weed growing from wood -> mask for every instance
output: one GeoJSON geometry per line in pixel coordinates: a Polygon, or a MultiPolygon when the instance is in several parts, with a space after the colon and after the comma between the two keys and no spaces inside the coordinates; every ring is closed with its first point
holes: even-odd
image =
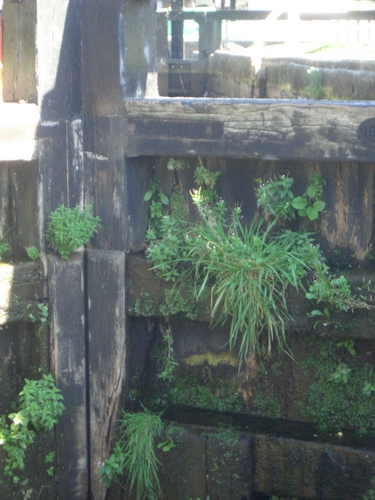
{"type": "Polygon", "coordinates": [[[0,262],[6,253],[10,252],[11,248],[8,242],[5,237],[6,236],[1,236],[0,239],[0,262]]]}
{"type": "Polygon", "coordinates": [[[19,411],[11,414],[7,417],[13,422],[8,426],[4,416],[0,416],[0,445],[2,445],[6,453],[4,472],[8,475],[12,477],[14,483],[18,483],[20,479],[16,469],[23,470],[25,465],[24,460],[28,446],[32,444],[35,438],[35,431],[51,430],[65,409],[60,391],[55,385],[52,374],[44,375],[41,380],[29,380],[25,379],[26,384],[24,386],[18,397],[19,411]]]}
{"type": "Polygon", "coordinates": [[[105,487],[109,487],[114,481],[120,483],[122,476],[125,475],[128,489],[130,494],[135,488],[136,494],[136,500],[144,500],[142,499],[156,500],[161,493],[160,484],[158,476],[158,460],[155,453],[155,438],[161,435],[163,424],[160,415],[151,413],[144,407],[141,413],[134,413],[123,411],[120,426],[121,438],[116,443],[113,454],[106,460],[104,465],[100,470],[100,477],[105,487]]]}
{"type": "Polygon", "coordinates": [[[35,246],[31,246],[28,250],[27,253],[29,258],[34,261],[39,259],[39,251],[35,246]]]}
{"type": "Polygon", "coordinates": [[[319,341],[315,339],[312,343],[313,353],[302,363],[302,368],[309,374],[313,376],[314,381],[307,391],[304,403],[301,407],[303,414],[309,418],[323,430],[334,431],[350,428],[360,433],[375,432],[375,420],[373,414],[373,410],[375,402],[375,371],[373,366],[367,363],[360,365],[356,362],[356,357],[352,354],[355,346],[351,345],[349,351],[344,343],[331,340],[319,341]]]}
{"type": "Polygon", "coordinates": [[[91,215],[92,206],[87,206],[83,209],[77,205],[75,208],[68,208],[63,205],[58,208],[50,215],[50,219],[46,233],[47,240],[55,251],[64,259],[68,259],[70,254],[80,246],[88,243],[90,239],[96,231],[101,222],[99,217],[95,217],[91,215]]]}

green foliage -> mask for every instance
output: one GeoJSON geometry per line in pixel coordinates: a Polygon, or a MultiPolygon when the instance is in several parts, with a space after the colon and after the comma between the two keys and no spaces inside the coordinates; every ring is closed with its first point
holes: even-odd
{"type": "Polygon", "coordinates": [[[361,296],[359,298],[352,294],[349,282],[344,276],[335,277],[329,273],[329,270],[325,265],[317,266],[314,283],[309,286],[309,291],[306,295],[306,298],[314,300],[318,303],[325,303],[333,307],[339,311],[346,311],[356,309],[373,309],[375,306],[361,296]]]}
{"type": "Polygon", "coordinates": [[[148,223],[148,228],[146,236],[147,241],[151,242],[162,237],[161,230],[162,222],[165,215],[164,213],[163,206],[169,205],[169,200],[167,196],[160,192],[159,186],[157,182],[152,182],[150,188],[144,196],[144,201],[150,201],[150,215],[148,223]]]}
{"type": "Polygon", "coordinates": [[[367,495],[364,495],[363,500],[375,500],[375,478],[372,478],[371,482],[373,486],[374,487],[369,490],[367,495]]]}
{"type": "Polygon", "coordinates": [[[326,204],[320,199],[323,195],[323,188],[326,182],[320,174],[315,173],[310,176],[310,183],[306,191],[303,196],[299,196],[294,199],[291,204],[297,210],[300,217],[304,217],[307,216],[311,221],[315,220],[319,217],[319,213],[324,209],[326,204]]]}
{"type": "Polygon", "coordinates": [[[11,250],[11,248],[8,242],[3,235],[1,238],[0,236],[0,261],[1,261],[4,255],[11,250]]]}
{"type": "MultiPolygon", "coordinates": [[[[9,419],[13,422],[8,426],[4,416],[0,416],[0,445],[2,445],[7,455],[5,459],[5,465],[4,470],[6,474],[12,477],[14,483],[18,483],[20,478],[16,473],[17,469],[23,470],[25,465],[24,460],[28,446],[33,443],[36,434],[35,431],[48,430],[52,429],[65,409],[59,389],[57,389],[51,374],[47,375],[43,375],[43,379],[39,380],[30,380],[24,379],[26,383],[19,395],[18,399],[19,405],[19,411],[9,415],[9,419]]],[[[50,455],[47,460],[50,461],[50,455]]]]}
{"type": "Polygon", "coordinates": [[[243,408],[243,401],[239,393],[234,389],[228,385],[228,381],[223,378],[215,378],[215,383],[210,378],[210,374],[203,379],[196,375],[192,375],[181,377],[175,377],[170,386],[166,404],[173,406],[179,406],[197,408],[201,409],[225,412],[240,412],[243,408]]]}
{"type": "Polygon", "coordinates": [[[277,396],[273,396],[263,393],[259,393],[255,398],[253,403],[253,407],[251,411],[252,414],[261,416],[265,417],[276,418],[281,418],[281,408],[279,399],[277,396]]]}
{"type": "Polygon", "coordinates": [[[202,198],[207,202],[212,202],[218,200],[218,195],[214,189],[218,178],[220,175],[220,171],[212,172],[205,168],[199,159],[199,163],[194,175],[194,179],[199,187],[199,193],[202,198]]]}
{"type": "Polygon", "coordinates": [[[159,307],[161,314],[166,317],[180,313],[184,313],[188,319],[193,320],[197,318],[196,303],[193,286],[190,280],[183,283],[181,283],[179,287],[175,286],[173,288],[165,290],[165,302],[159,307]]]}
{"type": "Polygon", "coordinates": [[[185,241],[186,260],[191,262],[196,286],[197,300],[206,289],[210,289],[212,306],[211,313],[212,318],[217,317],[216,323],[230,322],[229,344],[231,348],[239,343],[239,366],[255,348],[259,353],[259,338],[263,332],[267,335],[269,351],[273,340],[277,340],[281,345],[286,345],[285,326],[289,318],[285,295],[288,286],[300,288],[302,278],[308,270],[314,269],[321,258],[319,251],[313,244],[311,236],[303,232],[286,231],[282,233],[273,233],[274,222],[265,227],[262,220],[252,222],[247,229],[240,224],[241,212],[239,208],[232,211],[229,222],[225,218],[226,209],[222,201],[211,207],[196,201],[202,222],[194,228],[193,236],[185,241]]]}
{"type": "Polygon", "coordinates": [[[170,158],[168,161],[167,165],[167,169],[169,170],[176,171],[182,170],[185,166],[185,164],[184,160],[182,160],[174,158],[170,158]]]}
{"type": "Polygon", "coordinates": [[[282,221],[294,219],[296,218],[292,203],[294,196],[291,189],[294,179],[284,175],[278,175],[278,178],[264,183],[259,179],[257,180],[260,184],[256,192],[257,206],[263,208],[264,212],[282,221]]]}
{"type": "Polygon", "coordinates": [[[68,208],[63,205],[58,208],[50,215],[50,219],[46,233],[46,238],[56,252],[64,259],[68,259],[70,254],[80,246],[88,243],[100,224],[100,218],[91,216],[92,206],[87,206],[83,209],[77,205],[75,208],[68,208]]]}
{"type": "Polygon", "coordinates": [[[29,258],[34,261],[39,259],[39,251],[35,246],[31,246],[27,252],[29,258]]]}
{"type": "Polygon", "coordinates": [[[24,421],[29,421],[36,430],[47,429],[52,429],[57,422],[57,418],[62,414],[65,408],[62,402],[63,398],[60,391],[55,385],[52,374],[44,375],[41,380],[31,380],[25,379],[26,383],[19,395],[20,410],[17,414],[13,414],[8,417],[14,420],[16,418],[24,421]]]}
{"type": "Polygon", "coordinates": [[[266,215],[270,215],[277,220],[282,222],[296,218],[295,210],[300,217],[307,217],[311,220],[316,220],[321,212],[325,207],[325,203],[321,199],[323,195],[323,188],[326,182],[319,173],[315,173],[310,176],[309,185],[305,193],[301,196],[295,197],[291,189],[294,179],[284,175],[278,175],[278,179],[271,179],[260,185],[256,192],[257,202],[258,206],[263,208],[266,215]]]}
{"type": "Polygon", "coordinates": [[[158,377],[163,380],[171,381],[173,378],[173,373],[175,369],[178,364],[174,357],[173,352],[173,340],[172,331],[170,325],[168,324],[166,329],[164,329],[163,334],[163,338],[164,348],[161,371],[158,373],[158,377]]]}
{"type": "Polygon", "coordinates": [[[324,98],[324,92],[322,84],[323,82],[323,78],[321,73],[314,67],[312,67],[307,70],[307,76],[308,84],[305,88],[306,92],[310,98],[315,100],[319,100],[324,98]]]}
{"type": "Polygon", "coordinates": [[[119,482],[124,473],[127,480],[127,484],[130,494],[135,488],[136,496],[136,500],[156,500],[161,493],[158,475],[158,462],[155,452],[155,438],[161,435],[163,427],[160,415],[151,413],[144,407],[141,413],[134,413],[123,411],[120,423],[121,438],[116,442],[113,454],[106,460],[104,465],[100,470],[100,477],[105,487],[109,487],[113,482],[119,482]]]}
{"type": "Polygon", "coordinates": [[[147,292],[143,292],[139,295],[141,296],[136,300],[134,308],[135,313],[140,316],[149,317],[153,316],[155,314],[154,303],[152,299],[150,298],[150,294],[147,292]]]}
{"type": "MultiPolygon", "coordinates": [[[[200,218],[199,222],[180,228],[168,217],[163,218],[160,232],[162,236],[161,240],[154,239],[147,250],[147,256],[154,264],[153,268],[157,274],[167,280],[193,281],[195,300],[199,300],[207,291],[211,296],[211,317],[218,323],[230,322],[229,344],[232,349],[238,342],[239,350],[239,367],[250,353],[255,349],[259,350],[259,338],[264,331],[267,335],[269,350],[274,339],[285,346],[285,325],[290,318],[288,314],[285,294],[287,287],[302,288],[301,279],[308,271],[317,268],[322,257],[311,236],[305,232],[284,231],[283,233],[274,233],[275,220],[266,227],[263,220],[255,221],[246,229],[241,223],[241,209],[237,206],[229,213],[223,201],[212,202],[212,198],[203,193],[201,188],[191,194],[200,218]]],[[[217,177],[201,165],[197,170],[196,179],[206,188],[212,189],[217,177]]]]}
{"type": "Polygon", "coordinates": [[[351,428],[360,433],[375,432],[375,420],[373,414],[373,410],[375,402],[375,372],[374,367],[368,364],[356,364],[356,358],[346,348],[333,341],[315,341],[315,345],[311,356],[301,366],[314,378],[313,384],[309,387],[303,405],[301,406],[302,412],[323,430],[335,431],[345,428],[351,428]]]}

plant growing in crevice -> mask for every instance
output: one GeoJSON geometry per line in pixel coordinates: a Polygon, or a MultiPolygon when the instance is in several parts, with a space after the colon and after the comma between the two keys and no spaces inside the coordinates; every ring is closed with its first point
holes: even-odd
{"type": "Polygon", "coordinates": [[[19,410],[8,417],[12,423],[8,425],[4,416],[0,416],[0,445],[2,445],[6,453],[4,472],[11,477],[14,483],[18,483],[20,479],[16,469],[23,470],[25,466],[24,460],[27,449],[33,442],[36,436],[36,431],[51,430],[65,409],[60,391],[55,385],[52,374],[44,375],[41,380],[29,380],[25,379],[25,384],[18,398],[19,410]]]}
{"type": "Polygon", "coordinates": [[[92,206],[87,206],[84,208],[77,206],[73,208],[68,208],[63,205],[51,213],[46,233],[47,240],[55,251],[64,259],[68,259],[70,254],[79,247],[88,243],[90,239],[96,231],[101,222],[99,217],[95,217],[91,215],[92,206]]]}
{"type": "Polygon", "coordinates": [[[138,413],[134,413],[123,411],[120,423],[120,429],[121,437],[116,443],[112,455],[106,460],[100,471],[100,478],[104,486],[108,487],[115,482],[119,483],[124,489],[128,489],[130,494],[135,490],[136,500],[157,500],[161,493],[159,477],[158,476],[158,466],[159,462],[156,456],[155,438],[159,437],[163,429],[163,425],[160,414],[153,414],[143,407],[143,411],[138,413]],[[126,487],[120,482],[125,474],[126,481],[126,487]]]}
{"type": "Polygon", "coordinates": [[[31,246],[28,250],[27,253],[29,258],[34,261],[39,259],[39,251],[35,246],[31,246]]]}
{"type": "Polygon", "coordinates": [[[0,261],[1,261],[4,255],[11,251],[11,248],[9,243],[7,239],[6,240],[6,235],[10,230],[9,228],[4,234],[0,236],[0,261]]]}
{"type": "Polygon", "coordinates": [[[259,351],[259,339],[263,332],[267,335],[269,350],[274,339],[286,347],[286,325],[290,318],[288,313],[285,293],[288,286],[303,288],[301,280],[307,272],[316,268],[323,259],[311,236],[305,232],[293,232],[288,230],[281,233],[275,232],[276,219],[267,225],[262,218],[245,227],[241,223],[241,207],[236,207],[229,211],[213,189],[218,175],[208,171],[200,162],[195,177],[201,187],[190,194],[200,217],[197,223],[179,227],[169,218],[163,218],[161,232],[163,239],[153,240],[147,250],[147,256],[153,263],[153,269],[166,280],[193,281],[196,301],[208,292],[211,297],[211,317],[214,324],[230,323],[229,345],[232,350],[238,344],[239,354],[238,359],[240,368],[245,359],[255,350],[259,351]]]}
{"type": "Polygon", "coordinates": [[[313,383],[308,389],[301,408],[304,415],[309,418],[323,430],[336,431],[345,428],[350,428],[361,434],[375,431],[375,421],[372,410],[375,403],[375,371],[372,365],[365,363],[360,364],[356,361],[356,357],[340,342],[311,340],[311,354],[302,364],[303,370],[313,378],[313,383]]]}
{"type": "Polygon", "coordinates": [[[312,66],[307,71],[307,78],[308,84],[305,88],[305,91],[311,99],[318,100],[323,99],[324,97],[323,81],[323,77],[320,71],[316,68],[312,66]]]}
{"type": "Polygon", "coordinates": [[[326,204],[322,199],[323,193],[323,189],[326,183],[325,179],[318,173],[313,173],[309,179],[309,186],[303,195],[295,197],[291,189],[294,179],[286,175],[280,175],[275,179],[269,179],[266,183],[258,179],[257,182],[261,184],[256,191],[257,205],[262,208],[266,216],[271,216],[275,219],[283,222],[296,219],[296,213],[301,217],[306,217],[312,221],[317,219],[320,212],[324,209],[326,204]]]}

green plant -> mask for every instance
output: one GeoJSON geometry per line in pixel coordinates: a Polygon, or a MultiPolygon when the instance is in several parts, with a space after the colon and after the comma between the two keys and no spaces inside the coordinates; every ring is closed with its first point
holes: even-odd
{"type": "Polygon", "coordinates": [[[143,292],[139,295],[141,296],[136,300],[134,308],[135,313],[140,316],[150,317],[154,315],[155,313],[154,303],[152,299],[150,298],[150,294],[147,292],[143,292]]]}
{"type": "Polygon", "coordinates": [[[155,452],[155,438],[161,435],[163,424],[159,414],[153,414],[143,407],[143,411],[139,413],[134,413],[123,411],[120,423],[120,430],[122,434],[120,440],[116,442],[113,454],[106,460],[104,465],[100,470],[100,477],[105,487],[109,487],[113,482],[120,482],[121,475],[126,474],[128,488],[130,494],[135,487],[136,495],[136,500],[156,500],[161,493],[158,475],[158,462],[155,452]]]}
{"type": "Polygon", "coordinates": [[[168,170],[177,171],[181,170],[185,167],[185,163],[184,160],[173,158],[168,159],[167,168],[168,170]]]}
{"type": "MultiPolygon", "coordinates": [[[[352,294],[349,281],[343,276],[336,277],[330,274],[327,265],[321,265],[316,268],[315,278],[314,282],[309,287],[309,291],[306,295],[306,298],[314,300],[318,303],[326,303],[339,311],[346,311],[356,309],[373,309],[375,306],[363,297],[358,298],[352,294]]],[[[318,315],[319,311],[315,311],[315,315],[318,315]]],[[[324,313],[328,316],[330,314],[324,313]]]]}
{"type": "Polygon", "coordinates": [[[161,230],[162,223],[164,215],[163,206],[169,205],[169,200],[167,196],[160,192],[159,186],[157,182],[152,182],[149,189],[144,196],[144,200],[150,202],[150,215],[148,223],[148,228],[146,236],[147,241],[151,242],[162,237],[161,230]]]}
{"type": "Polygon", "coordinates": [[[175,369],[178,364],[174,357],[173,352],[173,339],[171,327],[168,323],[166,328],[163,329],[163,336],[164,350],[161,370],[158,374],[158,377],[163,380],[171,381],[173,378],[173,373],[175,369]]]}
{"type": "Polygon", "coordinates": [[[267,335],[269,350],[274,339],[286,346],[285,326],[289,318],[285,295],[287,287],[302,288],[301,280],[308,270],[316,269],[322,257],[311,236],[305,232],[285,231],[279,234],[274,231],[275,220],[266,227],[263,220],[253,221],[247,229],[241,225],[241,207],[235,207],[229,214],[223,201],[210,202],[200,189],[191,194],[201,220],[195,224],[190,224],[190,229],[182,231],[169,219],[164,219],[161,232],[165,237],[161,240],[154,240],[147,250],[147,257],[153,261],[153,269],[167,280],[193,281],[196,301],[207,291],[211,294],[211,316],[215,323],[230,322],[229,344],[232,349],[238,342],[239,348],[239,367],[248,355],[255,349],[259,351],[259,338],[264,331],[267,335]]]}
{"type": "Polygon", "coordinates": [[[281,408],[279,399],[277,396],[273,396],[263,393],[259,393],[255,398],[253,403],[254,407],[252,409],[251,413],[255,415],[272,418],[281,418],[281,408]]]}
{"type": "Polygon", "coordinates": [[[192,262],[194,279],[196,283],[196,295],[198,299],[206,288],[211,289],[211,317],[217,316],[216,323],[230,322],[229,344],[232,349],[239,342],[239,366],[255,348],[259,353],[259,338],[264,331],[267,335],[269,351],[274,338],[282,345],[286,345],[285,326],[289,318],[285,294],[287,287],[302,288],[301,279],[309,269],[314,269],[322,257],[314,245],[311,236],[303,232],[286,231],[282,233],[273,233],[274,222],[265,227],[262,220],[252,222],[248,228],[244,228],[240,223],[241,213],[239,207],[233,211],[229,223],[224,218],[225,205],[221,201],[214,207],[210,207],[195,200],[203,222],[195,227],[194,236],[187,241],[186,259],[192,262]]]}
{"type": "Polygon", "coordinates": [[[5,238],[5,236],[1,236],[0,239],[0,260],[1,262],[2,258],[4,255],[5,254],[11,250],[11,248],[8,242],[5,238]]]}
{"type": "Polygon", "coordinates": [[[324,99],[324,90],[322,85],[323,81],[322,74],[314,67],[310,67],[307,71],[307,77],[308,85],[304,88],[309,97],[316,100],[324,99]]]}
{"type": "Polygon", "coordinates": [[[323,188],[326,183],[325,179],[318,173],[315,173],[310,176],[310,183],[306,191],[303,196],[298,196],[292,200],[291,205],[298,211],[298,215],[302,217],[307,216],[311,221],[315,220],[319,217],[319,213],[325,208],[326,203],[321,200],[321,198],[323,195],[323,188]]]}
{"type": "Polygon", "coordinates": [[[4,470],[6,474],[12,477],[14,483],[19,483],[19,477],[16,473],[17,468],[21,470],[24,468],[24,459],[28,446],[33,443],[35,436],[35,431],[48,430],[52,429],[57,422],[59,416],[61,416],[65,408],[60,390],[56,388],[52,375],[43,375],[42,380],[31,380],[25,379],[26,384],[24,386],[18,397],[19,411],[10,414],[8,418],[13,422],[8,426],[4,416],[0,416],[0,445],[2,445],[7,455],[5,459],[5,465],[4,470]]]}
{"type": "Polygon", "coordinates": [[[39,251],[35,246],[31,246],[28,250],[27,252],[28,256],[31,260],[38,260],[39,256],[39,251]]]}
{"type": "Polygon", "coordinates": [[[316,220],[321,212],[325,207],[325,202],[321,199],[323,195],[323,189],[326,182],[324,178],[318,173],[314,173],[310,176],[309,185],[305,193],[301,196],[295,197],[291,189],[294,179],[284,175],[278,175],[278,179],[270,179],[266,182],[262,183],[258,178],[260,185],[256,192],[257,203],[258,207],[262,207],[266,215],[270,215],[276,219],[282,221],[292,220],[296,218],[295,210],[300,217],[307,217],[311,220],[316,220]]]}
{"type": "Polygon", "coordinates": [[[171,384],[165,397],[164,405],[191,407],[195,408],[225,412],[239,412],[243,410],[244,404],[240,394],[237,389],[231,387],[226,379],[222,378],[216,378],[213,381],[208,367],[204,367],[201,376],[197,374],[192,374],[184,376],[180,376],[176,374],[171,384]]]}
{"type": "Polygon", "coordinates": [[[195,171],[194,178],[195,182],[198,184],[200,196],[207,202],[211,202],[217,200],[218,196],[215,190],[214,190],[217,180],[221,173],[219,171],[213,172],[204,167],[200,159],[198,165],[195,171]]]}
{"type": "Polygon", "coordinates": [[[68,259],[69,255],[80,246],[87,244],[90,239],[96,231],[101,221],[99,217],[93,217],[91,214],[92,206],[87,206],[83,209],[77,205],[75,208],[68,208],[63,205],[58,208],[50,215],[50,219],[46,233],[46,238],[56,252],[64,259],[68,259]]]}
{"type": "Polygon", "coordinates": [[[372,478],[371,482],[373,486],[374,487],[369,490],[367,495],[364,495],[363,500],[375,500],[375,477],[373,478],[372,478]]]}
{"type": "Polygon", "coordinates": [[[261,178],[256,180],[260,185],[256,191],[257,206],[262,207],[266,215],[270,215],[277,219],[284,221],[294,219],[296,218],[294,209],[292,203],[294,196],[291,190],[294,179],[284,175],[278,175],[277,179],[272,179],[267,182],[262,182],[261,178]]]}
{"type": "Polygon", "coordinates": [[[315,340],[311,341],[312,348],[311,355],[303,362],[302,367],[314,380],[307,392],[303,403],[301,407],[303,414],[309,418],[323,430],[334,431],[349,427],[359,433],[375,432],[375,421],[372,409],[375,403],[375,368],[367,363],[358,365],[355,357],[343,346],[338,346],[336,341],[321,341],[315,340]]]}
{"type": "Polygon", "coordinates": [[[47,305],[43,303],[40,303],[39,302],[38,307],[40,318],[41,323],[45,323],[44,324],[48,323],[49,319],[49,312],[48,307],[47,305]]]}

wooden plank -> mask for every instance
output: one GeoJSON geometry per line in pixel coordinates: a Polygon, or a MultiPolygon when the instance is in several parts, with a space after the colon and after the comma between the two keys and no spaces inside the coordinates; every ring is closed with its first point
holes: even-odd
{"type": "Polygon", "coordinates": [[[207,98],[195,99],[161,99],[125,100],[126,117],[122,132],[126,156],[161,154],[166,155],[202,155],[272,159],[301,159],[372,162],[375,157],[375,103],[366,101],[349,102],[325,101],[219,99],[207,98]],[[202,132],[200,138],[193,132],[196,128],[202,132]],[[174,127],[179,136],[175,137],[171,133],[174,127]]]}
{"type": "Polygon", "coordinates": [[[90,497],[94,500],[104,500],[106,491],[99,479],[99,471],[105,459],[109,458],[118,415],[120,399],[125,379],[125,251],[87,250],[87,256],[88,330],[89,334],[88,357],[89,361],[89,390],[90,424],[90,497]]]}
{"type": "Polygon", "coordinates": [[[30,262],[14,264],[0,263],[0,325],[22,321],[34,322],[39,318],[38,303],[45,297],[44,290],[45,280],[41,261],[30,262]]]}
{"type": "Polygon", "coordinates": [[[84,283],[83,274],[83,252],[76,252],[66,261],[53,255],[48,255],[48,272],[51,314],[51,370],[64,398],[66,409],[56,425],[57,445],[57,460],[58,468],[56,474],[58,485],[58,498],[66,500],[80,500],[88,497],[88,467],[86,397],[86,357],[85,306],[83,288],[84,283]]]}

